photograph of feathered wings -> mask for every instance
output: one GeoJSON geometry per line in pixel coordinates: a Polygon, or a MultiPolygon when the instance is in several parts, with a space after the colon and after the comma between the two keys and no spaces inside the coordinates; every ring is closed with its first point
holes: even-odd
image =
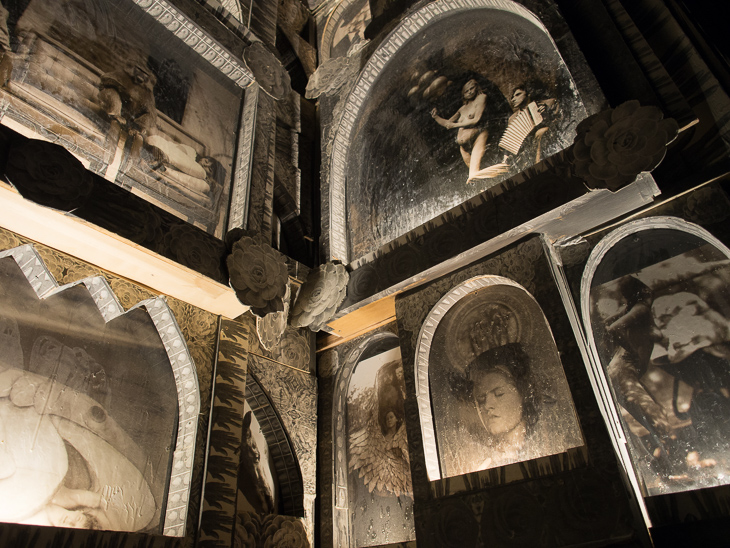
{"type": "Polygon", "coordinates": [[[352,472],[357,471],[371,493],[376,489],[382,494],[405,495],[412,496],[412,487],[407,438],[405,425],[401,419],[393,435],[384,435],[378,418],[379,414],[379,407],[375,399],[375,393],[371,392],[372,396],[368,405],[369,417],[366,427],[356,431],[350,435],[349,446],[349,467],[352,472]]]}

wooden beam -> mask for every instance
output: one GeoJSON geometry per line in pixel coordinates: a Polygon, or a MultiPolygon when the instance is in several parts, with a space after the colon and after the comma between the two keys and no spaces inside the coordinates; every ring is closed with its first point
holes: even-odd
{"type": "Polygon", "coordinates": [[[109,272],[146,286],[159,293],[173,297],[218,315],[234,319],[249,309],[238,301],[232,289],[102,228],[67,213],[41,206],[23,198],[10,185],[0,182],[0,226],[15,233],[73,256],[109,272]]]}
{"type": "Polygon", "coordinates": [[[317,341],[317,352],[323,351],[353,339],[370,331],[395,320],[395,293],[355,310],[347,315],[333,321],[328,325],[335,333],[319,337],[317,341]]]}

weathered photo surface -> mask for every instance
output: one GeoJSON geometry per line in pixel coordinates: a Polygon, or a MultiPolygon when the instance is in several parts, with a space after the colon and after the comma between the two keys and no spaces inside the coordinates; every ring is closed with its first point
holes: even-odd
{"type": "Polygon", "coordinates": [[[534,298],[523,288],[513,285],[495,284],[470,292],[453,305],[439,322],[432,340],[428,366],[434,420],[442,477],[449,477],[555,454],[584,444],[567,383],[553,337],[544,315],[534,298]]]}
{"type": "Polygon", "coordinates": [[[347,402],[348,458],[349,484],[349,506],[351,513],[351,530],[356,546],[372,546],[414,540],[413,499],[409,455],[404,413],[405,386],[400,351],[399,347],[364,360],[358,363],[350,381],[347,402]]]}
{"type": "Polygon", "coordinates": [[[11,257],[0,259],[0,440],[0,521],[61,527],[162,533],[168,488],[178,425],[178,398],[170,360],[154,324],[145,309],[135,309],[106,323],[87,286],[80,284],[39,299],[23,272],[11,257]]]}
{"type": "Polygon", "coordinates": [[[338,57],[346,55],[351,48],[365,39],[364,33],[368,23],[372,20],[370,6],[368,0],[354,0],[345,7],[340,18],[335,27],[329,52],[329,57],[338,57]]]}
{"type": "Polygon", "coordinates": [[[730,441],[730,260],[724,251],[695,235],[672,229],[654,229],[638,232],[621,240],[608,251],[596,269],[590,291],[591,326],[596,347],[620,411],[633,462],[647,495],[668,493],[729,483],[730,441]]]}
{"type": "Polygon", "coordinates": [[[269,448],[259,423],[247,402],[244,403],[243,436],[241,446],[238,482],[237,512],[255,512],[261,514],[278,514],[278,492],[273,473],[273,464],[269,448]]]}
{"type": "Polygon", "coordinates": [[[242,91],[130,0],[61,0],[55,1],[33,0],[17,4],[10,13],[0,9],[0,36],[6,28],[6,39],[0,45],[7,53],[0,68],[3,115],[1,123],[29,137],[47,139],[62,145],[80,158],[89,169],[187,221],[219,237],[222,233],[230,181],[242,91]]]}
{"type": "Polygon", "coordinates": [[[558,151],[572,143],[576,122],[585,117],[585,110],[569,72],[549,34],[534,16],[528,17],[502,2],[503,9],[483,9],[460,12],[437,20],[410,38],[380,71],[353,127],[347,171],[347,195],[350,247],[353,257],[360,257],[558,151]]]}

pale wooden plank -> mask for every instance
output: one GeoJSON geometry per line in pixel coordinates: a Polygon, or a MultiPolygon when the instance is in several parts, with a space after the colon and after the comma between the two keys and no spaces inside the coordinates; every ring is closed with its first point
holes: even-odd
{"type": "Polygon", "coordinates": [[[317,353],[346,342],[395,320],[395,294],[383,298],[357,309],[345,316],[337,319],[327,325],[335,332],[317,339],[317,353]]]}
{"type": "Polygon", "coordinates": [[[238,301],[233,289],[104,229],[66,213],[41,206],[23,198],[9,185],[0,182],[0,226],[15,233],[73,256],[109,272],[148,287],[157,292],[182,300],[207,311],[234,319],[249,309],[238,301]]]}

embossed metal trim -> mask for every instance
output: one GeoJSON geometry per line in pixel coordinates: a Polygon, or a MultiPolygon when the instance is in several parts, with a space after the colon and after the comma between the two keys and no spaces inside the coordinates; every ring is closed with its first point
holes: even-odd
{"type": "Polygon", "coordinates": [[[162,296],[139,303],[132,308],[146,308],[162,340],[170,360],[177,388],[179,421],[178,431],[172,464],[163,532],[167,536],[185,537],[185,528],[190,491],[200,402],[198,378],[195,366],[179,327],[172,312],[162,296]]]}
{"type": "MultiPolygon", "coordinates": [[[[220,0],[220,4],[222,8],[226,10],[235,18],[240,22],[243,22],[241,3],[237,0],[220,0]]],[[[208,2],[209,4],[212,2],[208,2]]]]}
{"type": "Polygon", "coordinates": [[[505,277],[490,275],[474,277],[466,281],[452,289],[438,301],[426,317],[419,333],[414,365],[414,372],[420,423],[422,431],[424,452],[428,477],[432,481],[441,479],[441,475],[431,403],[429,384],[429,359],[432,341],[438,326],[440,322],[453,305],[463,298],[480,289],[491,286],[500,285],[507,285],[519,288],[529,295],[528,291],[521,285],[505,277]]]}
{"type": "Polygon", "coordinates": [[[240,60],[235,57],[194,22],[180,11],[165,0],[132,0],[136,4],[197,53],[219,71],[239,86],[245,88],[254,80],[253,75],[246,65],[240,60]]]}
{"type": "MultiPolygon", "coordinates": [[[[179,327],[163,296],[141,302],[130,309],[145,308],[153,322],[168,355],[175,379],[178,398],[179,423],[168,491],[163,532],[165,536],[184,537],[190,491],[198,415],[200,408],[199,385],[195,366],[179,327]]],[[[0,253],[0,259],[10,256],[15,260],[39,298],[45,298],[78,285],[86,286],[106,323],[125,313],[108,282],[101,276],[90,277],[60,287],[32,245],[27,244],[0,253]]]]}
{"type": "Polygon", "coordinates": [[[228,230],[235,228],[247,228],[250,190],[252,173],[253,153],[258,105],[259,85],[252,85],[244,93],[244,103],[242,111],[238,140],[236,166],[234,175],[230,211],[228,221],[228,230]]]}
{"type": "Polygon", "coordinates": [[[493,9],[510,12],[520,16],[537,26],[550,37],[548,30],[535,15],[520,5],[508,0],[437,0],[405,18],[369,59],[356,84],[348,96],[334,141],[331,163],[329,204],[330,260],[339,260],[347,264],[352,259],[349,255],[346,227],[346,172],[350,141],[356,120],[375,81],[386,65],[403,45],[417,33],[430,24],[458,12],[476,9],[493,9]]]}

